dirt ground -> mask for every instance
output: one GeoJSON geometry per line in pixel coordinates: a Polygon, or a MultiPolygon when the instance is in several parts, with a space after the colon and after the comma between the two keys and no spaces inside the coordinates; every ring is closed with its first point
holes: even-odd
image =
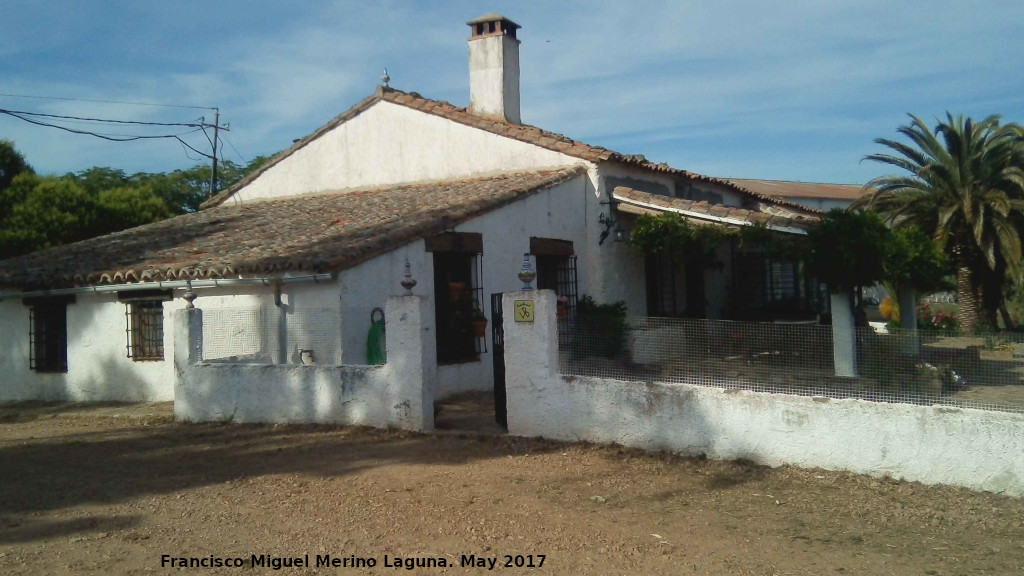
{"type": "Polygon", "coordinates": [[[161,566],[161,557],[244,558],[245,568],[190,569],[200,573],[394,573],[395,558],[441,558],[454,568],[415,568],[405,573],[484,573],[488,568],[459,567],[462,554],[499,560],[495,569],[511,573],[580,574],[928,574],[1017,574],[1024,570],[1024,501],[999,496],[818,470],[770,469],[737,462],[718,462],[639,453],[631,450],[496,436],[423,435],[367,429],[299,426],[189,425],[171,423],[164,408],[107,406],[90,408],[0,406],[0,574],[51,574],[74,573],[151,574],[177,570],[161,566]],[[374,568],[250,568],[252,554],[278,557],[329,554],[336,558],[374,558],[374,568]],[[536,568],[503,568],[504,555],[532,555],[536,568]]]}

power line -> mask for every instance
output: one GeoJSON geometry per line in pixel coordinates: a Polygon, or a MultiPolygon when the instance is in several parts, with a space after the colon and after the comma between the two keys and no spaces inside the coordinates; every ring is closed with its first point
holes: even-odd
{"type": "Polygon", "coordinates": [[[179,143],[206,158],[211,160],[215,159],[215,156],[208,154],[198,150],[190,145],[179,137],[173,136],[179,143]]]}
{"type": "MultiPolygon", "coordinates": [[[[0,113],[5,114],[32,124],[47,127],[55,128],[72,133],[97,137],[111,141],[120,142],[125,142],[146,139],[174,138],[201,130],[201,125],[194,130],[179,134],[161,135],[127,135],[121,136],[104,134],[85,130],[81,130],[44,122],[23,116],[16,112],[4,110],[0,109],[0,113]]],[[[184,124],[177,124],[184,126],[184,124]]]]}
{"type": "Polygon", "coordinates": [[[0,93],[0,97],[24,98],[29,99],[54,100],[65,101],[118,104],[144,106],[192,109],[209,110],[216,109],[212,107],[151,103],[126,101],[76,98],[12,94],[0,93]]]}
{"type": "MultiPolygon", "coordinates": [[[[199,123],[173,123],[94,118],[0,109],[0,114],[7,115],[38,126],[54,128],[71,133],[91,136],[115,142],[126,142],[150,139],[175,139],[185,150],[186,156],[192,159],[188,154],[190,150],[212,161],[211,196],[217,192],[218,135],[220,129],[227,131],[228,127],[219,125],[219,108],[209,108],[215,111],[215,120],[213,124],[207,124],[204,117],[199,118],[199,123]],[[41,120],[38,118],[48,118],[69,123],[93,123],[142,126],[159,126],[164,127],[177,126],[194,128],[192,130],[175,134],[143,135],[129,135],[102,133],[88,130],[81,130],[41,120]],[[180,137],[200,131],[204,133],[212,148],[212,154],[203,153],[180,137]],[[214,136],[212,141],[206,131],[207,126],[214,129],[214,136]]],[[[184,106],[164,105],[163,106],[182,108],[200,108],[184,106]]]]}
{"type": "Polygon", "coordinates": [[[243,162],[246,166],[249,162],[240,152],[226,136],[222,137],[230,146],[235,152],[238,156],[243,162]]]}
{"type": "Polygon", "coordinates": [[[52,114],[14,110],[0,109],[0,113],[11,115],[22,115],[79,121],[106,123],[139,125],[162,126],[174,126],[197,127],[207,126],[206,124],[200,123],[173,123],[153,122],[94,118],[52,114]]]}
{"type": "Polygon", "coordinates": [[[199,158],[193,157],[183,143],[179,140],[179,143],[181,146],[185,155],[188,159],[196,162],[200,162],[202,160],[199,158]]]}

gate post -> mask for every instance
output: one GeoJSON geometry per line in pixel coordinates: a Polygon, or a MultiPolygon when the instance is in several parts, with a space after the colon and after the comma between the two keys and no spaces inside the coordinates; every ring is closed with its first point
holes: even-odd
{"type": "Polygon", "coordinates": [[[532,399],[543,392],[548,386],[557,381],[558,367],[558,345],[555,292],[551,290],[505,293],[502,298],[502,314],[503,318],[508,432],[514,435],[530,435],[529,431],[537,428],[530,424],[532,416],[530,410],[532,399]],[[532,320],[516,314],[516,304],[532,302],[532,320]]]}
{"type": "Polygon", "coordinates": [[[174,418],[179,421],[197,420],[190,400],[201,385],[201,371],[197,370],[195,365],[202,361],[203,341],[203,311],[198,308],[173,310],[172,317],[173,336],[174,392],[174,418]]]}
{"type": "Polygon", "coordinates": [[[433,408],[436,379],[436,342],[432,324],[433,310],[430,302],[425,296],[389,296],[385,303],[386,332],[385,336],[387,361],[385,367],[389,372],[389,387],[385,392],[387,401],[392,409],[391,421],[397,426],[413,430],[432,430],[434,425],[433,408]]]}

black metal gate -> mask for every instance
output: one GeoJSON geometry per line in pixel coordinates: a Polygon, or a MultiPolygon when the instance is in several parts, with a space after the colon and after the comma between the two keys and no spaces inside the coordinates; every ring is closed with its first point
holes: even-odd
{"type": "Polygon", "coordinates": [[[491,295],[492,357],[493,361],[494,383],[495,417],[497,423],[507,430],[507,419],[505,373],[502,314],[502,293],[495,293],[491,295]]]}

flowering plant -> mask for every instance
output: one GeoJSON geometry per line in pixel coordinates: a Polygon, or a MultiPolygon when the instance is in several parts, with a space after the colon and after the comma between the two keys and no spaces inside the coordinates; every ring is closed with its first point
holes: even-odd
{"type": "Polygon", "coordinates": [[[957,327],[957,318],[954,316],[945,312],[932,313],[929,302],[918,308],[919,322],[919,329],[929,330],[954,331],[957,327]]]}

